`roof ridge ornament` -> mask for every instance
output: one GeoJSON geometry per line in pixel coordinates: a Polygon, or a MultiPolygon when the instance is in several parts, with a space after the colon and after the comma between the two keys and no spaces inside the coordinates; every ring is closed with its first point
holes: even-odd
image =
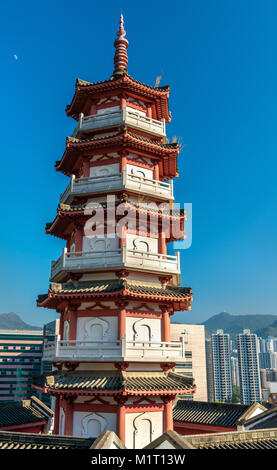
{"type": "Polygon", "coordinates": [[[125,38],[126,32],[124,26],[123,14],[121,13],[120,17],[119,26],[117,33],[118,38],[114,42],[114,46],[116,50],[114,57],[114,71],[112,77],[116,77],[127,73],[128,57],[127,53],[127,49],[129,44],[128,40],[125,38]]]}

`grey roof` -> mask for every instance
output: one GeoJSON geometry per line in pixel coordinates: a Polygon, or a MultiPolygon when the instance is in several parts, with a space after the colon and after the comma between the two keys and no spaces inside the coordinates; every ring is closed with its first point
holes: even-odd
{"type": "Polygon", "coordinates": [[[244,405],[223,403],[214,403],[197,401],[179,400],[175,406],[173,412],[173,420],[177,422],[183,422],[208,425],[213,426],[218,426],[234,428],[238,419],[246,412],[249,407],[248,405],[244,405]]]}
{"type": "Polygon", "coordinates": [[[189,444],[195,449],[207,449],[230,450],[262,450],[277,449],[277,428],[273,429],[267,430],[246,431],[240,432],[236,431],[224,433],[213,433],[189,436],[184,436],[184,441],[189,444]]]}
{"type": "Polygon", "coordinates": [[[274,407],[274,408],[267,410],[264,412],[253,417],[248,420],[244,420],[241,424],[244,424],[245,428],[248,429],[266,429],[277,428],[277,407],[274,407]]]}
{"type": "Polygon", "coordinates": [[[170,391],[183,391],[190,390],[194,387],[193,378],[171,372],[143,372],[131,373],[119,371],[108,372],[78,371],[57,371],[50,374],[34,377],[32,384],[42,389],[46,388],[49,390],[84,391],[91,392],[100,391],[104,392],[119,391],[135,392],[142,391],[148,392],[155,391],[159,391],[163,392],[170,391]]]}
{"type": "Polygon", "coordinates": [[[0,431],[0,450],[9,449],[23,449],[25,450],[30,449],[34,450],[57,449],[89,449],[93,444],[96,438],[91,438],[77,437],[42,434],[25,433],[2,431],[0,431]]]}
{"type": "Polygon", "coordinates": [[[163,449],[172,449],[172,447],[176,449],[198,449],[239,450],[258,450],[277,449],[277,429],[253,431],[248,431],[240,432],[236,431],[221,433],[198,434],[182,436],[173,431],[168,431],[145,447],[145,449],[158,449],[163,443],[163,449]]]}
{"type": "Polygon", "coordinates": [[[42,422],[46,421],[54,415],[53,411],[51,410],[39,400],[34,397],[32,399],[12,402],[0,402],[0,428],[5,428],[11,426],[38,422],[42,422]]]}
{"type": "MultiPolygon", "coordinates": [[[[49,292],[62,295],[77,294],[96,294],[119,293],[124,290],[131,294],[140,294],[146,296],[156,296],[160,299],[167,298],[171,298],[184,299],[185,297],[192,296],[192,289],[189,287],[171,286],[169,285],[163,286],[157,283],[150,283],[135,281],[130,281],[122,279],[115,280],[111,279],[112,280],[92,281],[73,281],[61,283],[56,283],[50,284],[49,292]]],[[[37,302],[40,303],[44,301],[48,296],[48,294],[43,294],[38,296],[37,302]]]]}

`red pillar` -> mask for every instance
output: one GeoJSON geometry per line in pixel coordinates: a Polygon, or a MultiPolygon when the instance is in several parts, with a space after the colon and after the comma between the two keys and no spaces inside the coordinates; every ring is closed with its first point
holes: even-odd
{"type": "Polygon", "coordinates": [[[126,406],[118,404],[117,417],[117,434],[123,443],[125,443],[125,420],[126,414],[125,407],[126,406]]]}
{"type": "Polygon", "coordinates": [[[54,424],[54,434],[59,434],[59,426],[60,408],[60,398],[61,397],[57,396],[55,402],[55,407],[54,424]]]}
{"type": "Polygon", "coordinates": [[[159,164],[157,163],[155,163],[154,167],[153,176],[154,180],[159,180],[159,164]]]}
{"type": "Polygon", "coordinates": [[[78,252],[82,252],[83,242],[83,234],[84,236],[83,230],[83,226],[77,226],[75,236],[75,251],[78,252]]]}
{"type": "Polygon", "coordinates": [[[169,430],[173,430],[173,421],[172,406],[172,402],[171,400],[167,402],[166,402],[164,406],[164,432],[166,432],[169,430]]]}
{"type": "Polygon", "coordinates": [[[126,334],[126,312],[125,308],[121,308],[118,315],[118,339],[122,339],[122,335],[126,334]]]}
{"type": "Polygon", "coordinates": [[[169,342],[170,342],[170,319],[169,312],[165,309],[164,311],[163,309],[162,324],[162,341],[169,342]]]}
{"type": "MultiPolygon", "coordinates": [[[[73,310],[74,311],[70,311],[69,316],[69,335],[68,340],[73,341],[71,340],[76,340],[77,330],[77,312],[73,310]]],[[[74,346],[76,344],[71,342],[69,344],[70,346],[74,346]]]]}
{"type": "Polygon", "coordinates": [[[121,96],[120,99],[120,109],[123,109],[126,105],[126,100],[125,96],[121,96]]]}
{"type": "Polygon", "coordinates": [[[162,254],[166,255],[167,253],[166,240],[165,233],[163,232],[160,233],[159,243],[160,247],[159,245],[160,254],[162,254]]]}
{"type": "Polygon", "coordinates": [[[147,111],[146,113],[147,117],[152,118],[152,107],[151,105],[147,105],[147,111]]]}
{"type": "Polygon", "coordinates": [[[65,418],[64,435],[69,435],[69,436],[73,435],[73,398],[69,397],[66,401],[65,418]]]}
{"type": "Polygon", "coordinates": [[[90,175],[90,164],[88,160],[84,160],[83,165],[83,177],[84,177],[88,178],[90,175]]]}

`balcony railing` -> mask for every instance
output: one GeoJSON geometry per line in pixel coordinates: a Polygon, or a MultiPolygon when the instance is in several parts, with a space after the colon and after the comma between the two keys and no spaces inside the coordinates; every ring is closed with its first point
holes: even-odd
{"type": "Polygon", "coordinates": [[[160,136],[165,136],[165,119],[159,121],[140,114],[134,110],[130,110],[125,107],[123,109],[102,114],[85,116],[83,113],[80,114],[78,123],[72,135],[73,137],[77,136],[79,132],[87,132],[92,130],[111,127],[123,124],[128,124],[132,127],[160,136]]]}
{"type": "Polygon", "coordinates": [[[97,340],[93,341],[85,340],[61,340],[59,336],[52,342],[44,342],[43,360],[48,361],[71,360],[82,361],[121,360],[126,360],[139,361],[143,360],[164,361],[170,360],[175,361],[183,361],[185,357],[185,352],[184,341],[169,342],[136,340],[137,341],[127,340],[124,334],[122,340],[97,340]]]}
{"type": "Polygon", "coordinates": [[[97,251],[69,252],[64,247],[62,256],[56,261],[52,261],[51,270],[51,281],[57,281],[61,274],[67,271],[77,272],[80,271],[87,271],[94,269],[113,267],[125,267],[143,270],[155,271],[163,273],[180,274],[180,259],[179,252],[175,252],[175,256],[129,249],[125,245],[122,249],[97,251]]]}
{"type": "Polygon", "coordinates": [[[153,179],[148,178],[141,176],[128,173],[125,170],[121,173],[105,176],[99,176],[76,178],[74,174],[64,193],[60,197],[60,203],[70,203],[76,195],[81,195],[113,190],[123,189],[127,189],[142,193],[159,197],[166,199],[173,199],[173,182],[171,179],[169,183],[153,179]]]}

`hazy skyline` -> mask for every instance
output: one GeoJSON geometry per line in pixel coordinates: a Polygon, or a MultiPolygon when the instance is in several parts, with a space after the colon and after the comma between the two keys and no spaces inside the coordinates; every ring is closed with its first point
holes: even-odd
{"type": "Polygon", "coordinates": [[[0,32],[2,48],[1,58],[2,72],[0,79],[2,92],[1,146],[2,168],[1,188],[2,228],[0,233],[1,247],[1,292],[0,313],[17,312],[27,324],[41,325],[59,316],[54,311],[36,308],[36,296],[47,292],[51,261],[59,258],[64,241],[45,235],[45,223],[54,219],[59,198],[68,183],[68,178],[55,172],[54,165],[64,152],[66,136],[72,133],[76,122],[65,116],[65,107],[73,98],[76,77],[93,82],[108,79],[113,71],[114,41],[122,8],[129,45],[129,75],[154,87],[157,76],[162,76],[160,85],[171,85],[170,106],[173,121],[166,126],[169,139],[176,135],[183,145],[178,164],[180,175],[174,184],[176,202],[192,204],[192,247],[181,252],[182,285],[192,287],[194,295],[191,312],[177,313],[173,320],[198,323],[224,310],[233,314],[276,314],[277,236],[276,208],[277,198],[275,178],[276,169],[277,47],[275,18],[277,13],[277,3],[267,0],[262,3],[257,0],[222,2],[218,0],[150,3],[142,0],[138,11],[136,4],[125,1],[116,4],[109,0],[103,5],[85,0],[79,4],[71,0],[56,2],[50,1],[42,7],[35,1],[5,3],[2,7],[0,32]]]}

